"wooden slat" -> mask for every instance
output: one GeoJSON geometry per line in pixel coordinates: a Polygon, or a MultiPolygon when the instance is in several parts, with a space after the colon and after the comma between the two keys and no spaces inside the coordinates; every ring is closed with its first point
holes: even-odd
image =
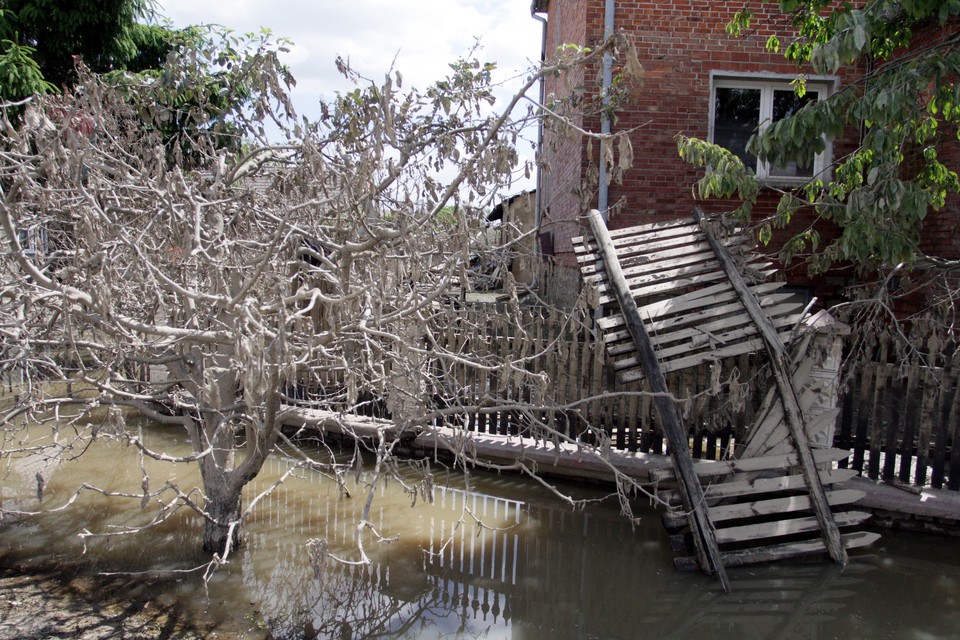
{"type": "MultiPolygon", "coordinates": [[[[726,344],[727,339],[722,336],[732,336],[731,329],[751,324],[750,318],[745,314],[727,315],[719,319],[705,322],[689,322],[684,318],[678,318],[677,325],[667,320],[647,327],[653,334],[652,340],[656,346],[662,348],[671,343],[688,340],[687,348],[698,348],[715,340],[719,345],[726,344]],[[691,324],[696,326],[684,327],[691,324]]],[[[795,326],[798,315],[786,315],[803,310],[803,303],[790,302],[766,308],[772,318],[785,318],[783,326],[795,326]]],[[[623,332],[612,332],[604,336],[608,345],[607,350],[611,356],[618,356],[627,353],[631,350],[624,347],[623,341],[630,336],[623,336],[623,332]]],[[[663,353],[657,353],[661,358],[670,357],[663,353]]],[[[741,335],[754,335],[755,330],[741,335]]]]}
{"type": "MultiPolygon", "coordinates": [[[[959,379],[953,388],[953,400],[950,411],[950,418],[946,424],[950,426],[950,440],[953,445],[949,462],[949,470],[947,476],[947,489],[955,491],[960,490],[960,381],[959,379]]],[[[954,375],[957,374],[957,368],[953,369],[954,375]]]]}
{"type": "MultiPolygon", "coordinates": [[[[798,457],[796,453],[779,455],[712,462],[701,462],[693,466],[699,478],[713,478],[732,475],[738,473],[749,473],[774,469],[781,469],[798,466],[798,457]]],[[[851,454],[848,450],[832,448],[818,448],[813,450],[814,463],[819,464],[832,463],[846,458],[851,454]]],[[[655,481],[673,480],[673,470],[665,469],[651,471],[651,479],[655,481]]]]}
{"type": "MultiPolygon", "coordinates": [[[[699,253],[690,254],[653,263],[649,262],[644,262],[628,268],[623,267],[623,273],[629,283],[639,277],[652,273],[702,264],[713,263],[715,268],[717,264],[711,251],[704,251],[699,253]]],[[[581,269],[584,281],[597,283],[601,287],[606,286],[606,270],[600,265],[584,265],[581,269]]]]}
{"type": "MultiPolygon", "coordinates": [[[[656,353],[662,362],[668,362],[676,356],[683,355],[689,355],[695,351],[705,349],[710,350],[702,355],[708,355],[713,360],[712,354],[721,348],[733,345],[756,336],[759,332],[755,325],[747,322],[746,326],[728,331],[718,331],[709,335],[700,334],[697,340],[676,340],[672,334],[668,334],[658,341],[658,345],[682,342],[669,347],[661,346],[656,353]]],[[[783,317],[774,319],[773,324],[779,329],[792,329],[796,322],[797,317],[783,317]]],[[[634,358],[620,358],[615,365],[618,370],[634,366],[634,358]]]]}
{"type": "MultiPolygon", "coordinates": [[[[806,517],[763,523],[716,529],[716,537],[719,544],[763,539],[819,531],[821,526],[815,516],[806,517]]],[[[831,515],[837,527],[853,526],[860,523],[871,517],[871,513],[856,511],[846,511],[831,515]]]]}
{"type": "MultiPolygon", "coordinates": [[[[771,388],[768,392],[754,421],[748,432],[743,448],[738,454],[742,457],[754,457],[762,450],[774,431],[783,425],[783,405],[779,402],[775,387],[771,388]]],[[[792,383],[795,389],[799,390],[809,381],[814,363],[813,358],[805,357],[795,363],[792,378],[792,383]]],[[[810,406],[806,401],[807,396],[802,392],[800,398],[802,411],[807,412],[810,406]]],[[[806,348],[801,348],[801,353],[806,353],[806,348]]]]}
{"type": "MultiPolygon", "coordinates": [[[[732,520],[739,520],[768,515],[793,513],[812,510],[812,503],[809,495],[793,495],[772,498],[768,498],[742,503],[711,506],[708,512],[711,522],[715,524],[732,520]]],[[[851,489],[836,489],[825,493],[830,506],[837,506],[853,504],[863,498],[866,494],[862,491],[851,489]]],[[[686,519],[683,514],[670,513],[663,515],[663,523],[668,530],[682,527],[686,519]]],[[[804,481],[801,489],[807,489],[804,481]]]]}
{"type": "MultiPolygon", "coordinates": [[[[810,412],[810,405],[819,397],[816,389],[806,389],[799,396],[801,403],[808,405],[802,409],[804,416],[804,427],[809,441],[816,441],[816,436],[834,424],[841,411],[839,407],[822,411],[812,416],[810,412]]],[[[753,457],[786,452],[793,445],[789,441],[789,431],[782,422],[777,428],[771,430],[766,438],[753,440],[747,448],[741,453],[745,457],[753,457]]],[[[782,415],[782,407],[780,407],[780,415],[782,415]]]]}
{"type": "MultiPolygon", "coordinates": [[[[800,557],[817,554],[826,553],[826,547],[821,539],[780,544],[734,551],[722,552],[721,556],[726,566],[735,567],[800,557]]],[[[880,538],[880,534],[872,532],[855,532],[841,535],[841,539],[846,549],[853,549],[868,546],[880,538]]],[[[698,566],[695,557],[681,557],[674,560],[675,567],[680,570],[696,570],[698,566]]]]}
{"type": "MultiPolygon", "coordinates": [[[[742,306],[735,302],[723,304],[715,304],[696,311],[650,321],[644,324],[657,339],[665,332],[673,332],[684,327],[694,325],[696,329],[711,331],[724,328],[720,323],[738,321],[742,318],[749,321],[749,317],[742,313],[742,306]]],[[[774,294],[765,297],[760,301],[771,316],[784,315],[799,310],[802,303],[789,301],[794,297],[789,294],[774,294]]],[[[629,338],[629,333],[617,327],[613,327],[603,333],[606,343],[614,343],[629,338]]]]}
{"type": "MultiPolygon", "coordinates": [[[[711,521],[715,523],[736,519],[775,514],[810,510],[812,506],[811,500],[808,495],[791,496],[753,501],[748,503],[716,506],[709,509],[711,521]]],[[[850,489],[841,489],[826,492],[828,504],[832,506],[851,504],[863,498],[866,494],[862,491],[850,489]]]]}
{"type": "MultiPolygon", "coordinates": [[[[802,489],[806,487],[805,480],[801,474],[779,476],[774,478],[756,478],[749,480],[730,482],[719,482],[704,486],[704,495],[709,500],[715,500],[733,498],[748,495],[759,495],[776,492],[802,489]]],[[[851,479],[857,475],[856,471],[849,469],[830,469],[820,471],[821,484],[828,485],[841,484],[851,479]]],[[[661,499],[675,505],[679,497],[675,490],[660,490],[657,495],[661,499]]]]}
{"type": "MultiPolygon", "coordinates": [[[[635,242],[637,238],[652,237],[668,237],[679,236],[684,237],[700,233],[699,226],[687,218],[666,222],[660,222],[621,228],[608,231],[611,243],[617,249],[625,243],[635,242]]],[[[599,252],[598,246],[593,238],[588,236],[578,236],[571,240],[575,248],[580,247],[588,251],[599,252]]]]}
{"type": "MultiPolygon", "coordinates": [[[[711,298],[718,302],[728,302],[736,299],[736,295],[728,281],[690,292],[670,299],[639,306],[638,309],[646,323],[662,316],[668,316],[694,310],[698,310],[711,303],[706,299],[711,298]]],[[[756,285],[752,288],[756,295],[763,296],[771,293],[783,287],[785,283],[779,282],[769,282],[756,285]]],[[[601,329],[607,330],[624,325],[623,316],[618,314],[600,319],[598,323],[601,329]]]]}
{"type": "MultiPolygon", "coordinates": [[[[643,285],[636,287],[631,287],[630,292],[634,299],[641,300],[653,296],[665,295],[671,292],[684,290],[707,283],[712,283],[724,280],[724,274],[718,270],[701,273],[693,277],[684,277],[664,282],[643,285]]],[[[600,293],[598,297],[600,304],[609,304],[617,300],[613,293],[600,293]]]]}
{"type": "MultiPolygon", "coordinates": [[[[624,275],[631,289],[653,284],[663,283],[689,276],[717,270],[719,266],[710,253],[705,255],[705,259],[701,259],[701,254],[697,254],[689,259],[680,259],[635,267],[632,274],[624,270],[624,275]]],[[[584,277],[584,282],[595,282],[599,293],[605,295],[611,292],[609,285],[603,278],[606,273],[601,273],[594,276],[584,277]]]]}
{"type": "Polygon", "coordinates": [[[935,416],[934,410],[936,399],[940,392],[940,383],[931,367],[925,367],[923,373],[923,390],[922,409],[916,446],[916,466],[914,484],[921,487],[927,485],[927,478],[930,444],[935,416]]]}
{"type": "MultiPolygon", "coordinates": [[[[701,286],[705,283],[715,282],[725,280],[727,276],[723,270],[706,272],[694,278],[680,278],[667,282],[630,288],[630,292],[635,299],[639,300],[656,295],[662,295],[671,291],[682,290],[697,286],[701,286]]],[[[615,296],[608,294],[600,294],[599,299],[601,304],[607,304],[615,300],[615,296]]],[[[758,275],[765,279],[776,273],[775,269],[761,270],[758,275]]]]}
{"type": "MultiPolygon", "coordinates": [[[[712,362],[724,358],[757,351],[763,348],[763,339],[750,340],[712,351],[683,358],[679,358],[661,363],[661,367],[665,373],[695,366],[707,362],[712,362]]],[[[643,378],[642,372],[635,369],[618,372],[618,382],[625,383],[643,378]]],[[[781,333],[783,339],[789,338],[791,331],[781,333]]]]}

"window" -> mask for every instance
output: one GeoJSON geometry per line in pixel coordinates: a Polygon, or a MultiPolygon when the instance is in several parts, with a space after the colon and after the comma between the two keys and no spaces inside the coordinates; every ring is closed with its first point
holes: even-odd
{"type": "Polygon", "coordinates": [[[815,158],[812,166],[799,166],[792,161],[785,166],[772,166],[765,162],[758,162],[757,158],[746,151],[747,143],[752,135],[772,123],[792,115],[809,102],[822,100],[827,97],[829,86],[827,82],[808,80],[806,93],[802,98],[797,96],[788,79],[774,80],[716,77],[713,81],[712,93],[710,140],[731,151],[757,173],[758,178],[773,182],[802,182],[820,173],[828,163],[829,147],[815,158]]]}

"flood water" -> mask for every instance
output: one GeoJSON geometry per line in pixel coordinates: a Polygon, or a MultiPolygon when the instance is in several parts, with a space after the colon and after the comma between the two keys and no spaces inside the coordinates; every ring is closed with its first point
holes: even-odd
{"type": "MultiPolygon", "coordinates": [[[[413,501],[398,481],[377,488],[370,519],[387,542],[378,542],[368,533],[362,538],[371,563],[357,566],[329,560],[320,571],[310,560],[310,549],[323,539],[332,555],[351,562],[360,556],[353,538],[365,495],[352,473],[348,483],[354,498],[343,498],[329,478],[301,469],[258,506],[245,527],[245,545],[206,584],[196,572],[156,579],[133,578],[138,597],[160,599],[212,631],[247,638],[633,638],[802,639],[850,638],[931,640],[960,637],[960,539],[887,532],[876,545],[855,555],[846,570],[824,563],[754,567],[729,571],[734,593],[724,595],[717,580],[695,573],[675,573],[667,536],[654,509],[640,505],[641,523],[632,528],[612,500],[575,510],[531,480],[474,472],[468,492],[464,476],[434,467],[434,502],[413,501]]],[[[200,520],[184,511],[163,524],[135,535],[86,540],[86,554],[78,534],[149,522],[160,505],[141,507],[140,500],[83,494],[68,510],[0,525],[0,544],[10,562],[54,563],[76,573],[190,570],[210,559],[200,551],[200,520]]],[[[139,492],[141,484],[140,461],[130,448],[98,441],[78,460],[55,465],[36,456],[19,461],[3,475],[2,496],[4,507],[36,508],[36,471],[48,478],[43,507],[62,505],[84,481],[112,491],[139,492]]],[[[196,468],[152,462],[145,466],[154,490],[171,478],[183,488],[196,484],[196,468]]],[[[186,452],[188,447],[176,430],[147,429],[147,441],[156,449],[186,452]]],[[[247,500],[271,485],[291,464],[279,457],[272,459],[249,492],[247,500]]],[[[603,497],[600,487],[574,487],[580,497],[603,497]]],[[[404,472],[414,481],[419,471],[404,472]]]]}

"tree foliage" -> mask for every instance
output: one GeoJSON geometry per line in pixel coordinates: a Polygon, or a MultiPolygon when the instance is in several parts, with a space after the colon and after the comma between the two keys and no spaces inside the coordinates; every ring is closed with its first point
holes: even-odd
{"type": "Polygon", "coordinates": [[[79,58],[91,69],[96,72],[127,68],[138,70],[156,58],[155,49],[164,47],[158,29],[139,25],[137,21],[152,17],[152,3],[148,0],[79,0],[68,2],[56,0],[6,0],[0,16],[0,32],[7,38],[32,49],[33,58],[41,68],[46,81],[57,87],[72,83],[75,58],[79,58]]]}
{"type": "MultiPolygon", "coordinates": [[[[761,239],[771,238],[770,228],[786,226],[799,209],[813,208],[818,220],[832,222],[841,229],[837,240],[819,247],[819,225],[785,243],[784,258],[809,248],[816,250],[811,266],[816,272],[844,259],[867,268],[915,262],[920,256],[919,239],[927,212],[942,208],[949,196],[960,191],[956,169],[940,161],[944,149],[957,146],[957,122],[960,117],[960,54],[956,24],[960,3],[955,0],[924,0],[916,1],[870,0],[861,6],[817,0],[781,0],[778,7],[790,17],[794,35],[787,42],[771,36],[765,44],[805,70],[796,80],[796,93],[803,95],[807,70],[826,76],[844,70],[851,79],[825,100],[810,103],[794,115],[764,127],[752,138],[748,149],[760,159],[779,166],[791,160],[808,163],[831,140],[855,138],[858,146],[850,153],[835,159],[830,170],[782,197],[775,215],[761,229],[761,239]]],[[[736,169],[729,171],[717,165],[697,185],[703,197],[741,195],[748,204],[739,213],[749,212],[759,190],[744,185],[754,179],[736,169]]],[[[721,153],[702,141],[681,139],[681,155],[695,162],[721,153]]],[[[739,36],[751,27],[753,13],[742,8],[728,26],[728,32],[739,36]]]]}

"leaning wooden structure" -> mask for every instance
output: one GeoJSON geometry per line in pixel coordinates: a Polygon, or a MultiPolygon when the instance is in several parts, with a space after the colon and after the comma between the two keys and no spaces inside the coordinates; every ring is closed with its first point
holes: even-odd
{"type": "Polygon", "coordinates": [[[674,471],[657,474],[656,480],[677,485],[662,494],[677,507],[663,519],[681,550],[691,543],[695,556],[677,558],[677,565],[717,574],[725,590],[731,590],[725,567],[826,552],[835,563],[847,563],[846,549],[871,543],[879,536],[863,532],[841,533],[840,529],[856,526],[870,514],[846,509],[863,494],[838,487],[853,474],[833,468],[833,462],[849,455],[847,451],[811,447],[811,440],[836,417],[835,411],[813,416],[809,383],[810,361],[790,358],[787,348],[806,310],[777,291],[783,283],[766,281],[774,272],[763,258],[743,249],[741,239],[717,232],[698,210],[690,220],[644,225],[610,232],[596,210],[588,214],[592,235],[574,240],[582,277],[596,291],[599,304],[617,303],[617,311],[598,320],[606,347],[621,382],[645,378],[654,396],[662,428],[670,446],[674,471]],[[775,385],[733,460],[695,463],[689,451],[688,434],[665,382],[664,373],[727,357],[765,350],[775,385]]]}

